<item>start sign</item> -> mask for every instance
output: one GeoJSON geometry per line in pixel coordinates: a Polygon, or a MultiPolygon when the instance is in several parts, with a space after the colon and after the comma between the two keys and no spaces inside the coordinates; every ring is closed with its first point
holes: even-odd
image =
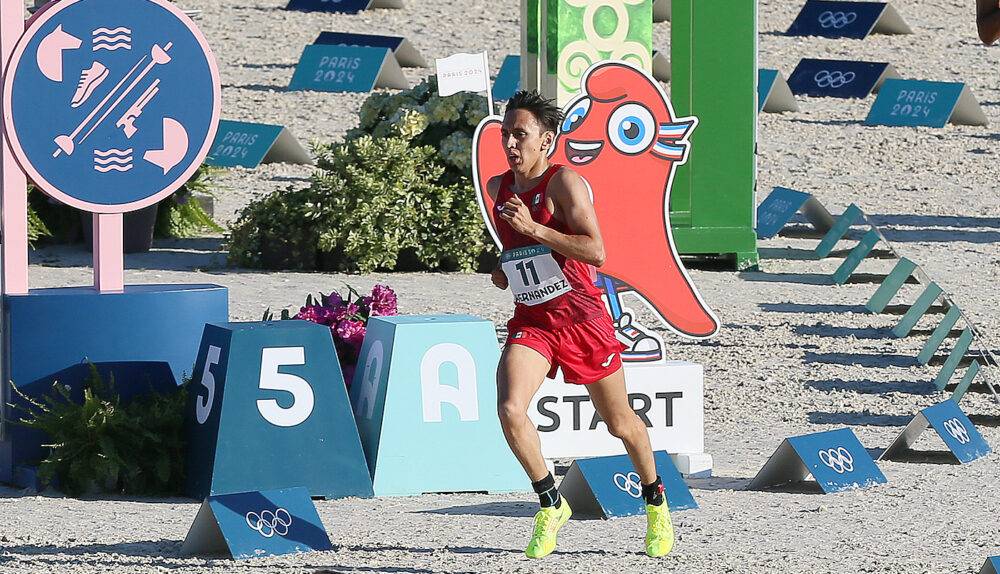
{"type": "Polygon", "coordinates": [[[168,0],[62,0],[40,13],[19,41],[12,55],[4,81],[3,117],[10,148],[24,171],[45,192],[64,203],[93,213],[122,213],[151,205],[179,188],[194,173],[208,153],[216,131],[220,109],[220,91],[217,65],[206,41],[188,17],[168,0]]]}

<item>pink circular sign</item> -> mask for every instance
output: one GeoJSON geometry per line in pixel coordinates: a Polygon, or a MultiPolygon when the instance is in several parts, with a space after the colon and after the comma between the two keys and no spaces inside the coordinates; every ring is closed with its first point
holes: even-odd
{"type": "Polygon", "coordinates": [[[209,152],[220,118],[221,94],[217,64],[205,38],[188,17],[168,0],[61,0],[37,16],[20,39],[10,59],[3,85],[3,126],[9,146],[21,167],[42,191],[64,203],[93,213],[120,213],[139,209],[157,202],[180,188],[195,172],[209,152]]]}

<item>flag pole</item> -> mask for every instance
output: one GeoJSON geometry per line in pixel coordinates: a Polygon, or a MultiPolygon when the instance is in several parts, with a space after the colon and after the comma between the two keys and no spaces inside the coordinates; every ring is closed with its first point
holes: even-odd
{"type": "Polygon", "coordinates": [[[490,74],[490,70],[488,60],[488,52],[483,50],[482,55],[484,64],[486,83],[486,92],[489,108],[488,116],[496,114],[492,93],[492,91],[489,80],[490,74]]]}

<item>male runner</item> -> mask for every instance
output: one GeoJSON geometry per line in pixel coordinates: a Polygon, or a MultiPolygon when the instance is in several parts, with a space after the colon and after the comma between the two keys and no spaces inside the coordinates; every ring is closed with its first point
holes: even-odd
{"type": "Polygon", "coordinates": [[[498,413],[507,442],[530,478],[541,505],[526,552],[528,557],[541,558],[554,551],[558,531],[572,515],[568,502],[559,494],[542,456],[537,431],[527,415],[530,402],[547,375],[552,376],[560,366],[567,383],[585,385],[596,408],[611,434],[621,439],[641,480],[647,513],[646,553],[652,556],[665,556],[673,546],[673,531],[661,481],[658,477],[646,428],[632,409],[627,395],[620,354],[624,348],[618,339],[595,282],[596,268],[604,264],[605,250],[587,186],[575,171],[549,162],[547,156],[563,118],[559,109],[536,92],[519,91],[509,100],[502,126],[502,141],[510,170],[489,180],[488,191],[496,206],[495,228],[504,248],[500,266],[491,274],[495,286],[513,290],[516,311],[508,324],[508,339],[498,367],[498,413]]]}

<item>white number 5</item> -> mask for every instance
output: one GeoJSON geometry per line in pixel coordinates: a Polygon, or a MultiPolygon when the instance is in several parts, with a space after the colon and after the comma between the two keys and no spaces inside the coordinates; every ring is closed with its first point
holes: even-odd
{"type": "Polygon", "coordinates": [[[201,380],[201,385],[205,387],[208,395],[204,397],[199,395],[196,402],[196,416],[198,424],[204,424],[207,420],[213,407],[216,382],[214,376],[211,372],[211,367],[219,363],[221,351],[220,347],[210,345],[207,353],[206,362],[201,380]]]}
{"type": "Polygon", "coordinates": [[[281,407],[276,399],[257,399],[257,409],[267,422],[281,427],[290,427],[299,425],[309,418],[314,408],[314,394],[307,381],[298,376],[277,371],[282,366],[305,365],[304,347],[285,347],[283,348],[262,348],[262,356],[259,389],[284,391],[291,393],[293,400],[292,405],[286,408],[281,407]]]}

